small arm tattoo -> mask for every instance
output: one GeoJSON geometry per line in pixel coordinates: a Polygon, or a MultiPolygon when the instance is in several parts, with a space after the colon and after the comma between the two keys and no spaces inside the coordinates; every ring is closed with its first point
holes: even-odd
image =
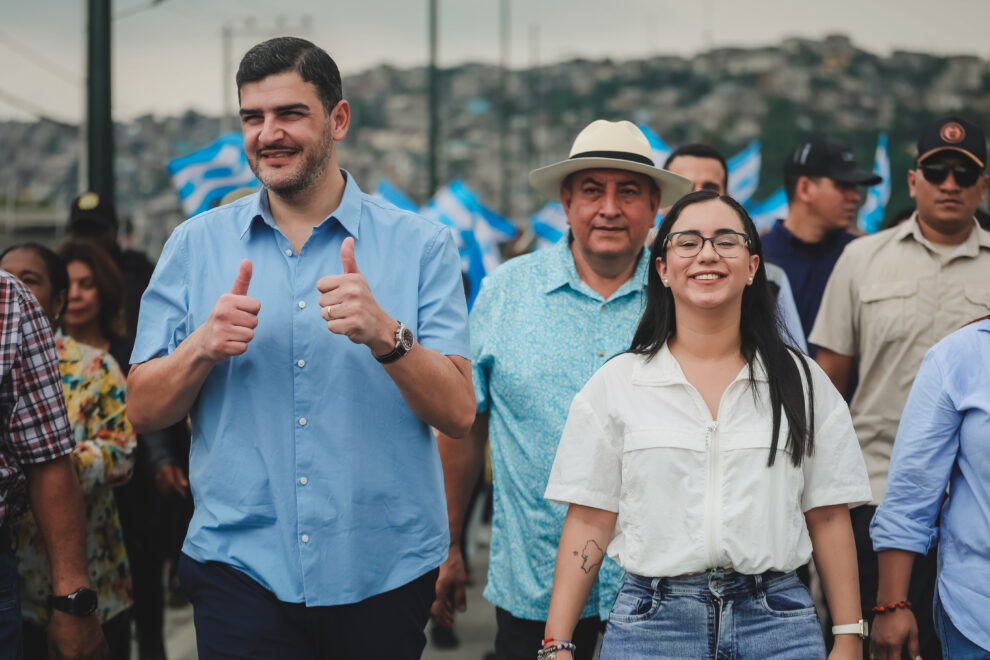
{"type": "Polygon", "coordinates": [[[582,560],[581,568],[586,574],[590,574],[593,570],[601,566],[605,553],[594,539],[589,539],[585,544],[584,548],[580,552],[576,551],[572,552],[574,556],[580,556],[582,560]]]}

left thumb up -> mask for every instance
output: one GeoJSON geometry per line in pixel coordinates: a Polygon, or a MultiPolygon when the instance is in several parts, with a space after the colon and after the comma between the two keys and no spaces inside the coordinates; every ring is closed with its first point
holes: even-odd
{"type": "Polygon", "coordinates": [[[354,255],[354,240],[351,236],[344,239],[341,248],[341,261],[344,274],[360,274],[354,255]]]}

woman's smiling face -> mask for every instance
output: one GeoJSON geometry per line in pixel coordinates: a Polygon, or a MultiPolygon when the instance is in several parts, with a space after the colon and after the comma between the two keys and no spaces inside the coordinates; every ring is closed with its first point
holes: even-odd
{"type": "MultiPolygon", "coordinates": [[[[679,256],[668,241],[664,258],[656,260],[655,267],[664,285],[670,289],[677,307],[686,305],[703,309],[712,309],[728,304],[741,304],[742,294],[756,272],[759,262],[759,257],[750,253],[749,248],[743,248],[738,256],[726,257],[719,254],[713,246],[712,241],[704,241],[700,251],[692,257],[679,256]]],[[[686,205],[670,229],[670,236],[677,232],[693,231],[705,238],[714,237],[721,233],[729,232],[746,233],[742,220],[732,207],[718,199],[686,205]]]]}

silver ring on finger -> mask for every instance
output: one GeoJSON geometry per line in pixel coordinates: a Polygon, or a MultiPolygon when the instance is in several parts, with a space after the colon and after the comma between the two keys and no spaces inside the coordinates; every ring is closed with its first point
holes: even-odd
{"type": "Polygon", "coordinates": [[[328,322],[329,320],[333,320],[332,305],[327,305],[325,308],[327,318],[328,322]]]}

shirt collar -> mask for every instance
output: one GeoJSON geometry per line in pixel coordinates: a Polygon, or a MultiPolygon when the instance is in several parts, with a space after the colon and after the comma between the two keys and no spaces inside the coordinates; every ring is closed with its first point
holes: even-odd
{"type": "MultiPolygon", "coordinates": [[[[973,221],[974,228],[963,244],[964,248],[953,254],[957,256],[977,257],[981,248],[990,249],[990,233],[982,229],[974,216],[973,221]]],[[[930,242],[922,233],[919,222],[917,209],[908,220],[897,227],[896,239],[900,241],[910,237],[925,246],[930,246],[930,242]]]]}
{"type": "MultiPolygon", "coordinates": [[[[362,207],[362,192],[352,176],[346,170],[340,169],[345,181],[345,188],[339,206],[317,226],[322,226],[332,219],[336,219],[345,230],[356,239],[359,238],[360,223],[362,207]]],[[[274,229],[277,228],[270,208],[267,189],[262,188],[260,192],[246,198],[248,214],[241,228],[240,239],[260,221],[274,229]]]]}
{"type": "MultiPolygon", "coordinates": [[[[690,385],[676,359],[670,351],[666,341],[653,359],[640,361],[634,368],[632,379],[634,385],[661,386],[680,384],[685,385],[690,385]]],[[[768,382],[768,375],[761,357],[758,353],[753,362],[753,381],[768,382]]],[[[745,364],[732,382],[749,378],[749,366],[745,364]]]]}
{"type": "MultiPolygon", "coordinates": [[[[552,257],[548,260],[543,293],[550,293],[564,286],[568,286],[575,291],[579,291],[598,298],[602,298],[583,282],[578,274],[571,249],[571,235],[569,230],[565,235],[552,246],[546,249],[552,252],[552,257]]],[[[646,286],[649,266],[649,250],[644,246],[639,258],[637,266],[632,276],[613,293],[610,300],[624,296],[632,290],[637,290],[646,286]]]]}

